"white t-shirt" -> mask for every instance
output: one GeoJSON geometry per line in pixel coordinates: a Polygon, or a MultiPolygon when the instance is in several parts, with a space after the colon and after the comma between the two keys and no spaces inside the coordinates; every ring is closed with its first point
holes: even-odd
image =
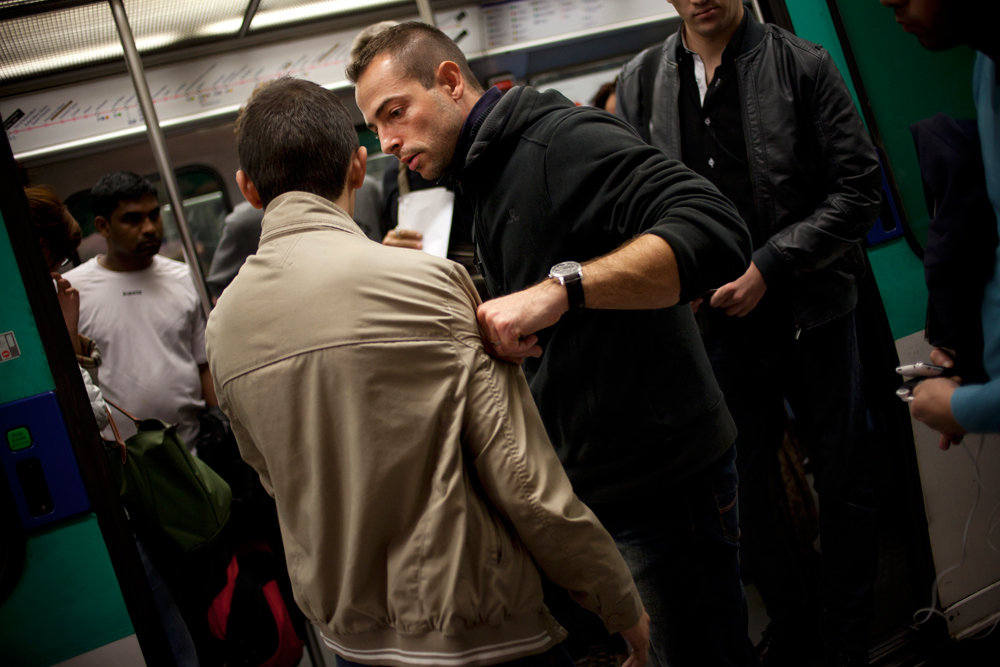
{"type": "MultiPolygon", "coordinates": [[[[198,365],[206,362],[204,337],[205,319],[188,268],[185,264],[156,255],[150,267],[141,271],[117,272],[101,267],[96,256],[63,276],[80,292],[80,333],[97,341],[103,360],[100,373],[101,389],[105,396],[139,418],[156,418],[178,426],[178,434],[189,447],[194,447],[199,430],[197,415],[205,407],[198,365]]],[[[112,407],[112,413],[124,439],[135,433],[133,424],[112,407]]],[[[112,438],[109,427],[104,437],[112,438]]]]}

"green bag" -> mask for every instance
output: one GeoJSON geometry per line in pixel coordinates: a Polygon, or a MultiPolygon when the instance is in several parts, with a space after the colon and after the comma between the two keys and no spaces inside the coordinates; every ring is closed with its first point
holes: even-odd
{"type": "Polygon", "coordinates": [[[138,419],[106,399],[107,403],[135,422],[138,432],[123,443],[109,410],[108,417],[117,441],[106,445],[106,454],[121,497],[132,522],[139,528],[159,531],[186,554],[212,542],[222,531],[230,516],[232,493],[228,484],[206,464],[191,454],[176,433],[176,427],[155,419],[138,419]]]}

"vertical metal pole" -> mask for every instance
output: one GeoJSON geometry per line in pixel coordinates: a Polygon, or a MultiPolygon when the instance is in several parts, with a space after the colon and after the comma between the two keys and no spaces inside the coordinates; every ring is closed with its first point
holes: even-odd
{"type": "Polygon", "coordinates": [[[429,0],[416,0],[417,5],[421,21],[432,26],[437,27],[437,23],[430,5],[429,0]]]}
{"type": "Polygon", "coordinates": [[[751,3],[756,13],[756,20],[763,22],[764,20],[760,5],[758,0],[751,0],[751,3]]]}
{"type": "Polygon", "coordinates": [[[166,188],[181,239],[184,255],[203,308],[206,318],[210,315],[211,301],[203,278],[191,235],[178,186],[149,90],[141,61],[125,11],[122,0],[109,0],[110,5],[124,51],[126,62],[144,118],[149,138],[160,176],[166,188]]]}

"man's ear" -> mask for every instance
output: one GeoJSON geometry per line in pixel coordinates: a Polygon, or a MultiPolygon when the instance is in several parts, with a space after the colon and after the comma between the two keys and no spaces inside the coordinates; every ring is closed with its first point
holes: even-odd
{"type": "Polygon", "coordinates": [[[261,198],[255,186],[243,170],[238,170],[236,174],[236,180],[240,190],[247,202],[256,209],[263,209],[263,204],[261,198]]]}
{"type": "Polygon", "coordinates": [[[365,146],[360,146],[351,159],[346,183],[348,188],[352,190],[357,190],[361,188],[366,174],[367,154],[367,150],[365,146]]]}
{"type": "Polygon", "coordinates": [[[111,223],[109,219],[103,216],[97,215],[99,216],[95,216],[95,226],[100,235],[106,239],[109,238],[111,229],[111,223]]]}
{"type": "Polygon", "coordinates": [[[449,96],[456,100],[460,100],[464,94],[464,78],[461,69],[458,64],[452,61],[443,61],[439,65],[436,71],[436,83],[445,88],[449,96]]]}

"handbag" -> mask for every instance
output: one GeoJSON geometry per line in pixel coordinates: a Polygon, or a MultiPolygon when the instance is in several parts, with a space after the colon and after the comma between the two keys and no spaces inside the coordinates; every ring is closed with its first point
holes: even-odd
{"type": "Polygon", "coordinates": [[[230,516],[232,493],[228,484],[205,463],[190,453],[176,432],[176,427],[155,419],[139,419],[105,398],[106,402],[135,423],[138,432],[123,443],[113,417],[109,422],[116,439],[114,443],[106,443],[105,454],[131,522],[139,529],[157,532],[185,553],[193,552],[211,543],[220,535],[230,516]]]}

